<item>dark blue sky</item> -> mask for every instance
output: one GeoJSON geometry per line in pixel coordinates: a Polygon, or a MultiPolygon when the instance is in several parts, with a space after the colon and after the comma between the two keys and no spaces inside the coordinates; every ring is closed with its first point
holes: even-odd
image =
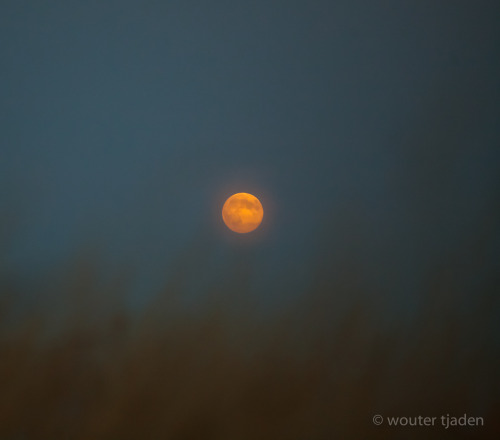
{"type": "MultiPolygon", "coordinates": [[[[143,279],[154,280],[170,271],[181,253],[201,239],[217,254],[251,253],[261,285],[286,286],[309,282],[319,252],[354,253],[371,271],[372,282],[410,291],[427,266],[443,259],[499,213],[491,210],[498,200],[500,168],[500,35],[498,2],[373,1],[125,1],[3,1],[0,16],[0,205],[7,224],[14,218],[7,258],[9,270],[30,276],[58,264],[86,246],[97,246],[107,264],[137,266],[143,279]],[[220,222],[220,209],[226,196],[245,190],[261,198],[266,212],[264,224],[253,238],[232,236],[220,222]]],[[[199,263],[214,272],[223,268],[212,261],[199,263]]],[[[499,234],[489,263],[497,262],[499,234]]]]}

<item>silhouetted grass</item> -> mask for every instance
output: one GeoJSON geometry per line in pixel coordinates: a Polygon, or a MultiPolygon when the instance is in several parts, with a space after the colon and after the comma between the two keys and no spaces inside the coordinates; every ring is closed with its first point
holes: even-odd
{"type": "MultiPolygon", "coordinates": [[[[238,299],[231,284],[199,293],[205,304],[195,308],[181,304],[184,281],[196,275],[196,270],[187,264],[142,312],[129,312],[122,300],[127,283],[119,279],[103,281],[91,257],[65,269],[65,277],[54,277],[52,304],[37,308],[29,316],[21,312],[16,319],[6,319],[12,309],[7,300],[15,295],[13,282],[2,281],[2,329],[0,335],[0,439],[282,439],[499,438],[500,431],[498,325],[498,277],[481,286],[475,297],[452,283],[454,273],[464,262],[465,253],[441,268],[428,281],[418,312],[410,319],[382,319],[375,305],[376,292],[348,280],[363,279],[360,267],[351,266],[340,279],[328,273],[328,255],[323,255],[313,284],[300,300],[278,315],[264,316],[238,299]],[[414,427],[399,428],[373,425],[372,415],[395,416],[464,415],[484,417],[485,426],[473,428],[414,427]]],[[[482,249],[476,249],[478,259],[482,249]]]]}

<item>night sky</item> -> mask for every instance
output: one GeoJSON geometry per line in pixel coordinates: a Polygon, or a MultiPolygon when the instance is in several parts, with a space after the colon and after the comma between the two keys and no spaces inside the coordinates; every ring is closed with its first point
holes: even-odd
{"type": "Polygon", "coordinates": [[[444,0],[118,0],[1,0],[0,5],[0,439],[5,440],[235,440],[373,440],[500,439],[500,1],[444,0]],[[238,235],[224,225],[221,210],[227,198],[242,191],[257,196],[265,209],[262,224],[253,232],[238,235]],[[416,426],[416,417],[435,417],[437,425],[416,426]],[[396,427],[388,417],[407,417],[396,427]],[[455,420],[455,425],[442,426],[442,418],[455,420]]]}
{"type": "Polygon", "coordinates": [[[0,17],[0,204],[6,244],[5,270],[28,282],[88,249],[98,254],[102,265],[116,271],[132,267],[136,278],[134,298],[147,298],[150,290],[175,272],[179,258],[189,249],[206,246],[209,254],[199,262],[199,277],[222,276],[226,262],[239,258],[254,266],[256,294],[285,298],[314,278],[314,268],[327,252],[333,262],[353,257],[365,265],[367,281],[392,295],[392,302],[408,308],[424,274],[490,224],[497,228],[483,271],[491,273],[498,268],[498,211],[493,212],[500,190],[500,43],[498,2],[372,1],[125,1],[2,1],[0,17]],[[236,192],[250,192],[261,199],[265,212],[264,223],[253,235],[237,236],[225,228],[219,215],[224,199],[236,192]]]}

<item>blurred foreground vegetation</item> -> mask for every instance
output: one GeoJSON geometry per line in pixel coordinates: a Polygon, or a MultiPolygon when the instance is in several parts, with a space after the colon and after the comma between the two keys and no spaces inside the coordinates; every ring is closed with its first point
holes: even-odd
{"type": "Polygon", "coordinates": [[[345,269],[343,277],[332,277],[326,255],[312,285],[299,301],[279,313],[262,314],[237,289],[245,289],[244,274],[233,268],[235,283],[203,292],[204,304],[194,308],[182,304],[184,281],[196,275],[194,267],[182,269],[158,294],[155,300],[139,313],[129,312],[123,301],[126,279],[104,280],[90,257],[64,269],[64,275],[52,280],[52,304],[32,308],[16,306],[16,281],[3,276],[0,345],[0,439],[323,439],[500,438],[500,367],[498,321],[500,276],[485,279],[474,294],[452,282],[465,261],[481,261],[480,248],[473,257],[466,252],[430,277],[415,315],[410,319],[381,320],[375,292],[352,281],[360,278],[360,268],[345,269]],[[484,417],[485,427],[466,428],[373,426],[372,418],[376,413],[385,416],[459,416],[463,415],[484,417]]]}

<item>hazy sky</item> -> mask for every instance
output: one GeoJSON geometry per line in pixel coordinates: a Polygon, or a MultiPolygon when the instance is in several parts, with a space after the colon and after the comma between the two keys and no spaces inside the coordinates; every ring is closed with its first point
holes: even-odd
{"type": "MultiPolygon", "coordinates": [[[[183,251],[201,239],[219,255],[232,254],[234,246],[253,255],[262,284],[304,283],[320,249],[354,249],[359,258],[371,261],[374,275],[383,286],[394,273],[417,274],[429,262],[442,258],[470,232],[480,227],[498,198],[500,186],[500,44],[499,7],[497,1],[259,1],[2,1],[0,20],[0,205],[4,218],[15,219],[7,259],[10,270],[29,276],[59,263],[86,246],[97,246],[108,263],[136,265],[146,280],[165,275],[183,251]],[[261,197],[266,213],[262,229],[252,238],[233,237],[222,225],[219,211],[226,197],[241,190],[261,197]]],[[[199,263],[218,271],[213,260],[199,263]]]]}

